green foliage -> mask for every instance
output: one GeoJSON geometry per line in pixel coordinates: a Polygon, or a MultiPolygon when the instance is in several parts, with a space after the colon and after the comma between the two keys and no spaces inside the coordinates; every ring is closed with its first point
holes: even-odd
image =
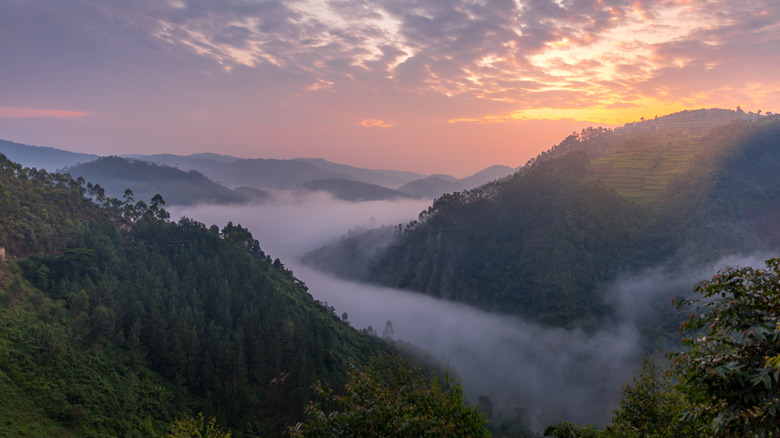
{"type": "Polygon", "coordinates": [[[202,413],[198,413],[196,417],[190,417],[182,419],[176,419],[173,424],[163,436],[163,438],[230,438],[233,434],[229,431],[223,432],[221,428],[216,424],[216,419],[212,417],[206,420],[202,413]]]}
{"type": "Polygon", "coordinates": [[[622,390],[619,407],[615,410],[611,425],[607,429],[607,436],[625,438],[680,438],[701,436],[701,419],[697,421],[683,415],[694,408],[687,397],[677,387],[671,373],[663,369],[657,359],[652,357],[645,360],[637,376],[633,378],[633,384],[625,384],[622,390]]]}
{"type": "MultiPolygon", "coordinates": [[[[14,301],[14,305],[0,309],[0,394],[0,436],[157,436],[172,419],[171,388],[161,377],[145,368],[134,371],[126,365],[127,352],[108,341],[86,344],[87,320],[76,321],[84,315],[71,316],[62,300],[52,300],[26,284],[24,293],[14,301]],[[78,342],[73,338],[79,336],[78,342]]],[[[84,297],[80,293],[75,296],[77,301],[84,297]]]]}
{"type": "Polygon", "coordinates": [[[688,336],[682,340],[687,350],[675,356],[674,365],[687,392],[691,394],[699,394],[704,403],[700,405],[700,411],[690,411],[689,416],[703,415],[711,419],[709,427],[711,433],[720,436],[751,436],[764,437],[777,436],[780,432],[780,371],[766,359],[780,355],[780,331],[778,327],[778,304],[780,300],[780,258],[766,261],[766,269],[747,267],[721,270],[712,280],[698,284],[694,290],[702,297],[678,301],[678,307],[693,306],[695,312],[683,327],[688,336]]]}
{"type": "Polygon", "coordinates": [[[289,431],[293,437],[316,437],[333,436],[356,437],[420,437],[427,436],[468,437],[489,437],[485,426],[486,418],[476,409],[466,406],[460,384],[446,374],[430,378],[424,376],[420,368],[412,365],[397,357],[382,357],[365,366],[352,365],[344,395],[336,395],[326,386],[317,384],[316,389],[320,401],[307,406],[305,423],[300,423],[289,431]]]}
{"type": "Polygon", "coordinates": [[[601,438],[605,437],[605,433],[592,425],[581,426],[567,421],[561,421],[558,425],[552,426],[548,426],[544,431],[544,436],[552,438],[601,438]]]}
{"type": "Polygon", "coordinates": [[[94,218],[98,213],[88,201],[83,198],[84,188],[76,181],[67,176],[35,169],[23,168],[0,154],[0,246],[5,247],[7,258],[20,257],[37,252],[49,252],[61,250],[80,233],[80,221],[94,218]]]}

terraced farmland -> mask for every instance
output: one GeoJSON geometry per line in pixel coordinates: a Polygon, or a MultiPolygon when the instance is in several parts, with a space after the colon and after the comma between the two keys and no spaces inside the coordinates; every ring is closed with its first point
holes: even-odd
{"type": "Polygon", "coordinates": [[[641,204],[654,204],[663,201],[668,195],[676,178],[689,170],[694,158],[701,150],[700,138],[692,137],[678,138],[673,142],[660,137],[655,143],[636,147],[628,146],[611,150],[592,158],[591,168],[598,179],[621,195],[641,204]]]}
{"type": "Polygon", "coordinates": [[[658,118],[629,123],[614,130],[584,129],[581,134],[575,133],[556,146],[538,156],[536,160],[544,160],[562,156],[573,150],[582,150],[589,154],[591,161],[591,168],[598,179],[624,197],[644,205],[658,204],[668,197],[676,181],[695,166],[702,166],[701,170],[706,172],[710,162],[698,158],[714,157],[723,152],[720,148],[725,144],[723,138],[730,136],[728,130],[713,135],[713,130],[723,128],[734,122],[757,122],[769,116],[715,108],[685,111],[658,118]]]}

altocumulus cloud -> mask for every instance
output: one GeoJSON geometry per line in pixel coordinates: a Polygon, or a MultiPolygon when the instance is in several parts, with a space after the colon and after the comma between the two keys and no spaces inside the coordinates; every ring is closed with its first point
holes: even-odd
{"type": "MultiPolygon", "coordinates": [[[[777,65],[780,7],[771,0],[732,1],[720,0],[681,1],[607,0],[596,2],[533,0],[453,1],[449,0],[287,1],[149,1],[97,4],[88,0],[76,0],[68,2],[10,0],[0,4],[2,30],[1,55],[19,61],[64,53],[79,55],[73,59],[51,58],[52,63],[92,63],[101,68],[130,61],[146,63],[154,57],[162,59],[178,49],[180,62],[191,52],[226,70],[249,68],[268,75],[281,70],[311,85],[321,83],[360,85],[367,89],[396,88],[448,95],[453,95],[553,108],[565,99],[547,101],[534,94],[536,89],[582,91],[605,105],[617,100],[634,100],[638,90],[648,96],[669,95],[669,86],[688,95],[710,91],[717,76],[744,77],[751,71],[769,71],[777,65]],[[632,41],[642,43],[632,51],[623,50],[632,41]],[[643,69],[627,70],[623,66],[640,63],[643,69]],[[33,54],[24,48],[27,43],[38,48],[33,54]],[[604,102],[603,91],[612,91],[609,102],[604,102]],[[670,80],[668,74],[685,73],[670,80]],[[704,74],[705,82],[692,80],[704,74]]],[[[23,74],[24,68],[13,67],[9,73],[23,74]]]]}

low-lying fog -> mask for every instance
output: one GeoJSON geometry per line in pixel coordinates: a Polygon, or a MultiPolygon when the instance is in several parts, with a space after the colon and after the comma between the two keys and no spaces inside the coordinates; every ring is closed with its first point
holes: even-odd
{"type": "MultiPolygon", "coordinates": [[[[595,333],[544,327],[512,317],[494,315],[463,305],[409,292],[345,281],[301,265],[297,258],[335,239],[353,229],[363,227],[393,226],[414,219],[431,201],[384,201],[353,203],[336,200],[324,194],[296,195],[280,194],[275,201],[261,204],[226,206],[203,205],[169,208],[172,218],[189,217],[209,225],[216,224],[221,228],[229,221],[247,227],[270,257],[277,257],[305,283],[314,297],[335,307],[337,315],[347,312],[350,323],[358,329],[371,325],[381,334],[388,319],[392,321],[395,339],[404,340],[426,350],[452,369],[462,380],[471,400],[482,394],[488,395],[496,408],[511,411],[517,408],[525,409],[532,424],[537,430],[562,419],[583,423],[607,424],[617,403],[621,386],[636,372],[642,359],[637,326],[652,327],[658,307],[669,306],[669,298],[691,290],[692,285],[713,275],[718,269],[714,266],[683,270],[684,274],[673,275],[660,269],[622,278],[612,286],[610,295],[621,315],[621,322],[610,325],[595,333]]],[[[727,259],[717,265],[762,265],[763,257],[727,259]]]]}

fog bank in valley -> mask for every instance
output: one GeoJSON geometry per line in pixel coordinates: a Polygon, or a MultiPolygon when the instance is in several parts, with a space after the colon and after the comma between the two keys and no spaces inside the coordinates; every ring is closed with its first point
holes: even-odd
{"type": "MultiPolygon", "coordinates": [[[[621,386],[636,372],[646,352],[640,346],[640,330],[655,330],[661,317],[670,313],[670,298],[689,293],[694,284],[713,275],[720,266],[760,265],[767,256],[747,258],[733,257],[714,264],[672,270],[659,268],[622,277],[609,289],[608,298],[618,310],[618,318],[594,333],[545,327],[508,316],[495,315],[460,304],[436,299],[425,295],[342,280],[302,265],[298,257],[356,228],[372,226],[393,226],[413,220],[431,201],[384,201],[357,203],[339,201],[321,193],[302,196],[281,194],[274,201],[261,204],[226,206],[202,205],[169,209],[173,218],[187,216],[209,225],[216,224],[221,228],[229,221],[247,227],[271,257],[277,257],[305,283],[314,297],[335,307],[337,314],[347,313],[350,323],[357,328],[371,326],[381,333],[388,319],[393,322],[394,338],[412,343],[429,352],[453,370],[463,381],[467,393],[474,401],[478,395],[488,395],[496,408],[511,412],[522,407],[536,429],[563,419],[604,425],[608,422],[617,403],[621,386]]],[[[668,347],[673,348],[680,343],[670,340],[668,347]]]]}
{"type": "Polygon", "coordinates": [[[409,199],[387,201],[350,202],[339,200],[324,192],[301,192],[275,191],[267,201],[254,204],[224,205],[203,204],[191,206],[175,206],[168,209],[172,219],[178,220],[182,215],[204,223],[208,226],[215,224],[221,228],[230,221],[248,228],[265,252],[274,258],[280,258],[285,265],[292,262],[302,255],[333,241],[351,230],[357,230],[383,226],[393,226],[410,221],[431,204],[430,200],[409,199]]]}

